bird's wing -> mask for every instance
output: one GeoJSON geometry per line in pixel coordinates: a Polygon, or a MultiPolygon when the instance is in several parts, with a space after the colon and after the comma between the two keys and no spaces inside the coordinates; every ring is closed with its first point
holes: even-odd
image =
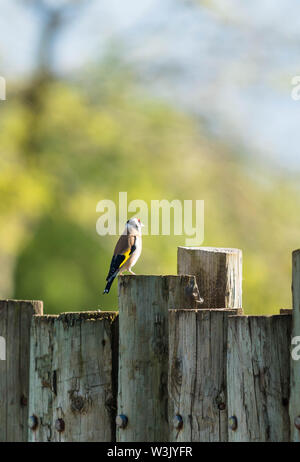
{"type": "Polygon", "coordinates": [[[106,280],[107,280],[122,267],[136,249],[135,242],[137,237],[133,235],[121,235],[116,245],[112,259],[109,272],[106,280]]]}

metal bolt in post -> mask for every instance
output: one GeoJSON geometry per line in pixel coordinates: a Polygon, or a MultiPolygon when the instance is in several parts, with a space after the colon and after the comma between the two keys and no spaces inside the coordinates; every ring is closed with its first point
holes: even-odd
{"type": "Polygon", "coordinates": [[[238,425],[237,418],[236,416],[231,416],[229,419],[229,428],[234,431],[236,430],[238,425]]]}
{"type": "Polygon", "coordinates": [[[31,430],[36,430],[36,429],[38,425],[38,420],[37,416],[33,414],[33,415],[30,416],[28,420],[28,425],[31,430]]]}
{"type": "Polygon", "coordinates": [[[128,420],[127,416],[122,414],[118,415],[117,414],[116,421],[116,425],[120,428],[125,428],[127,426],[128,420]]]}

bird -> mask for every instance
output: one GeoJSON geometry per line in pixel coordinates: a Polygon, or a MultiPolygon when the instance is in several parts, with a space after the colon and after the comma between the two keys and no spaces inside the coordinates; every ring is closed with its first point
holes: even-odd
{"type": "Polygon", "coordinates": [[[123,271],[129,271],[129,273],[134,274],[131,268],[135,265],[141,254],[142,248],[142,227],[144,226],[139,218],[133,217],[126,222],[125,228],[115,247],[108,274],[106,279],[107,283],[105,288],[103,294],[108,294],[114,280],[119,274],[122,275],[123,271]]]}

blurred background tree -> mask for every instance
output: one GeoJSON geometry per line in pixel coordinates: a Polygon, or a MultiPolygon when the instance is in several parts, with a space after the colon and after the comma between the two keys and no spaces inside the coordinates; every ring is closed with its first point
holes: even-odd
{"type": "MultiPolygon", "coordinates": [[[[0,262],[1,266],[0,297],[44,299],[46,313],[90,309],[113,309],[117,307],[116,283],[109,296],[101,296],[116,237],[99,237],[96,232],[96,205],[102,199],[118,200],[119,191],[128,191],[128,201],[139,198],[150,204],[151,199],[205,199],[205,245],[242,248],[244,255],[244,308],[248,314],[278,313],[279,307],[290,307],[290,269],[291,251],[299,246],[300,215],[299,174],[294,166],[289,170],[275,162],[269,143],[265,158],[253,139],[253,129],[244,122],[240,138],[228,126],[234,124],[234,119],[224,125],[226,111],[217,117],[221,99],[226,105],[226,96],[220,94],[221,79],[205,84],[206,71],[187,47],[175,51],[190,58],[200,76],[198,84],[188,78],[186,60],[176,60],[162,39],[158,45],[158,59],[150,59],[158,31],[171,26],[162,15],[155,24],[150,19],[143,28],[140,20],[123,32],[109,35],[99,54],[92,60],[83,55],[81,65],[66,72],[55,56],[66,40],[63,34],[77,24],[82,15],[94,16],[87,1],[24,0],[18,3],[32,14],[27,24],[39,23],[35,47],[31,46],[32,64],[25,77],[14,75],[8,79],[8,99],[0,105],[0,262]],[[140,51],[140,40],[145,42],[144,53],[140,51]]],[[[136,273],[176,273],[176,246],[185,244],[185,236],[145,236],[143,254],[136,267],[136,273]]],[[[230,29],[221,46],[235,46],[231,36],[243,23],[239,15],[219,8],[219,2],[204,2],[171,0],[167,11],[189,24],[190,16],[207,14],[207,9],[220,19],[216,30],[230,29]]],[[[237,88],[244,87],[250,64],[257,62],[250,57],[242,62],[237,58],[228,61],[224,74],[238,72],[237,88]]],[[[239,116],[239,107],[236,102],[230,113],[239,116]]],[[[182,45],[188,45],[186,38],[182,37],[182,45]]],[[[200,38],[198,44],[200,56],[202,43],[200,38]]],[[[270,124],[265,114],[264,124],[270,124]]]]}

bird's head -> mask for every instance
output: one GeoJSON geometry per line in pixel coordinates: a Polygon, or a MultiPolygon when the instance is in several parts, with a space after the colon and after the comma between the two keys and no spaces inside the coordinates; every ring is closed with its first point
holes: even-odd
{"type": "Polygon", "coordinates": [[[134,218],[129,219],[126,224],[126,228],[127,234],[141,235],[142,233],[142,227],[144,227],[144,226],[139,218],[134,217],[134,218]]]}

